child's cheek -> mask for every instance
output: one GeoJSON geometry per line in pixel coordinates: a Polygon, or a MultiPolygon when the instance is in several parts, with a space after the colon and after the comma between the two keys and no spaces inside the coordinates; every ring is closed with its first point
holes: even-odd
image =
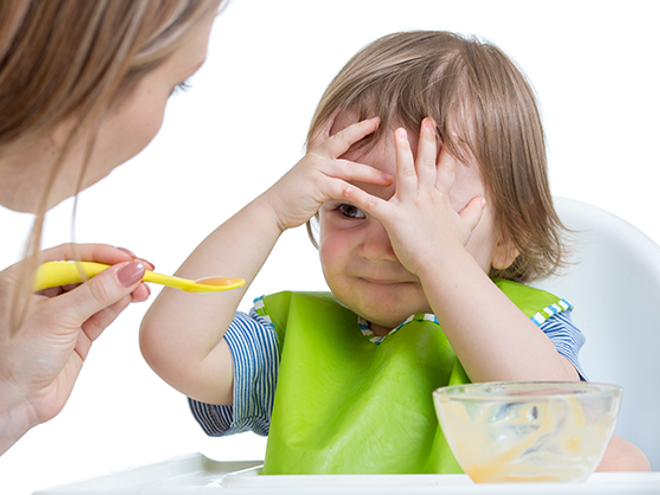
{"type": "Polygon", "coordinates": [[[323,235],[321,239],[319,246],[319,254],[321,263],[324,267],[328,266],[332,266],[333,262],[337,259],[338,249],[335,242],[333,238],[327,235],[323,235]]]}
{"type": "Polygon", "coordinates": [[[322,228],[320,232],[319,253],[320,259],[324,272],[329,273],[341,273],[344,269],[348,257],[349,247],[346,241],[345,236],[341,229],[326,228],[322,228]]]}

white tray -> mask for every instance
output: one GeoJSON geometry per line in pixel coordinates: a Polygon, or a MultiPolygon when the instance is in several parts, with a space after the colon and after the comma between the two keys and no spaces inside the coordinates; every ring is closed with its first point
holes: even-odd
{"type": "Polygon", "coordinates": [[[162,495],[216,493],[220,491],[243,495],[270,494],[277,495],[286,493],[301,494],[370,494],[387,495],[400,493],[413,494],[455,495],[484,494],[558,494],[567,495],[578,494],[660,494],[660,472],[644,473],[594,473],[587,482],[579,484],[549,483],[519,484],[475,484],[465,475],[307,475],[259,476],[261,461],[225,462],[214,461],[201,454],[191,454],[185,456],[65,486],[38,491],[33,495],[162,495]]]}

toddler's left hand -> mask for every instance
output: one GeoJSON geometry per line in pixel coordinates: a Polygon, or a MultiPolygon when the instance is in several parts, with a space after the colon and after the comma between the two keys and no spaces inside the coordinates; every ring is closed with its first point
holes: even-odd
{"type": "Polygon", "coordinates": [[[396,173],[396,190],[393,196],[387,201],[366,194],[356,188],[347,191],[346,196],[359,207],[382,222],[387,231],[394,250],[400,262],[411,272],[417,275],[435,259],[449,255],[457,249],[464,249],[473,231],[479,222],[485,205],[485,197],[475,197],[458,213],[451,205],[450,192],[454,184],[455,168],[461,164],[445,150],[441,150],[439,159],[436,164],[437,151],[434,125],[428,117],[422,121],[417,158],[415,162],[405,129],[396,129],[394,136],[397,168],[396,173]]]}

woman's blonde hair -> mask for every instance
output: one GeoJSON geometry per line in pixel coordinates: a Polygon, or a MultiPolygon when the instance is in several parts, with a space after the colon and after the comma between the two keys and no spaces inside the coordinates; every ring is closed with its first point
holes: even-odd
{"type": "Polygon", "coordinates": [[[128,97],[142,77],[162,64],[175,51],[202,20],[216,13],[223,0],[3,0],[0,4],[0,155],[17,146],[48,135],[65,122],[75,122],[53,169],[49,184],[37,209],[35,219],[26,247],[26,258],[14,297],[16,304],[11,326],[16,330],[24,317],[33,273],[37,266],[43,224],[50,189],[82,129],[93,131],[86,152],[85,166],[76,186],[79,191],[99,126],[105,114],[128,97]]]}
{"type": "Polygon", "coordinates": [[[308,135],[308,142],[348,111],[359,120],[379,115],[382,123],[376,132],[355,145],[358,149],[374,145],[396,126],[402,126],[414,135],[418,135],[421,122],[426,116],[435,119],[440,140],[450,153],[463,162],[470,155],[478,162],[495,214],[496,225],[515,245],[521,254],[505,269],[492,269],[490,275],[525,282],[548,276],[564,264],[565,248],[561,235],[563,227],[554,209],[548,183],[545,138],[534,92],[523,74],[501,50],[490,43],[448,32],[414,31],[390,34],[367,45],[349,61],[332,81],[322,97],[313,118],[308,135]]]}

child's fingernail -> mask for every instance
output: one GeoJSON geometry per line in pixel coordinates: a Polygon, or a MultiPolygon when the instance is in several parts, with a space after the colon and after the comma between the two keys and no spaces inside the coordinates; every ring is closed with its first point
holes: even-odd
{"type": "Polygon", "coordinates": [[[380,117],[374,117],[370,119],[370,122],[373,123],[380,123],[380,117]]]}
{"type": "Polygon", "coordinates": [[[144,277],[145,272],[145,268],[142,262],[133,262],[128,264],[122,268],[117,272],[117,276],[120,283],[123,287],[127,288],[139,281],[144,277]]]}
{"type": "Polygon", "coordinates": [[[405,129],[402,128],[398,128],[396,132],[398,138],[401,139],[407,139],[407,133],[405,129]]]}

